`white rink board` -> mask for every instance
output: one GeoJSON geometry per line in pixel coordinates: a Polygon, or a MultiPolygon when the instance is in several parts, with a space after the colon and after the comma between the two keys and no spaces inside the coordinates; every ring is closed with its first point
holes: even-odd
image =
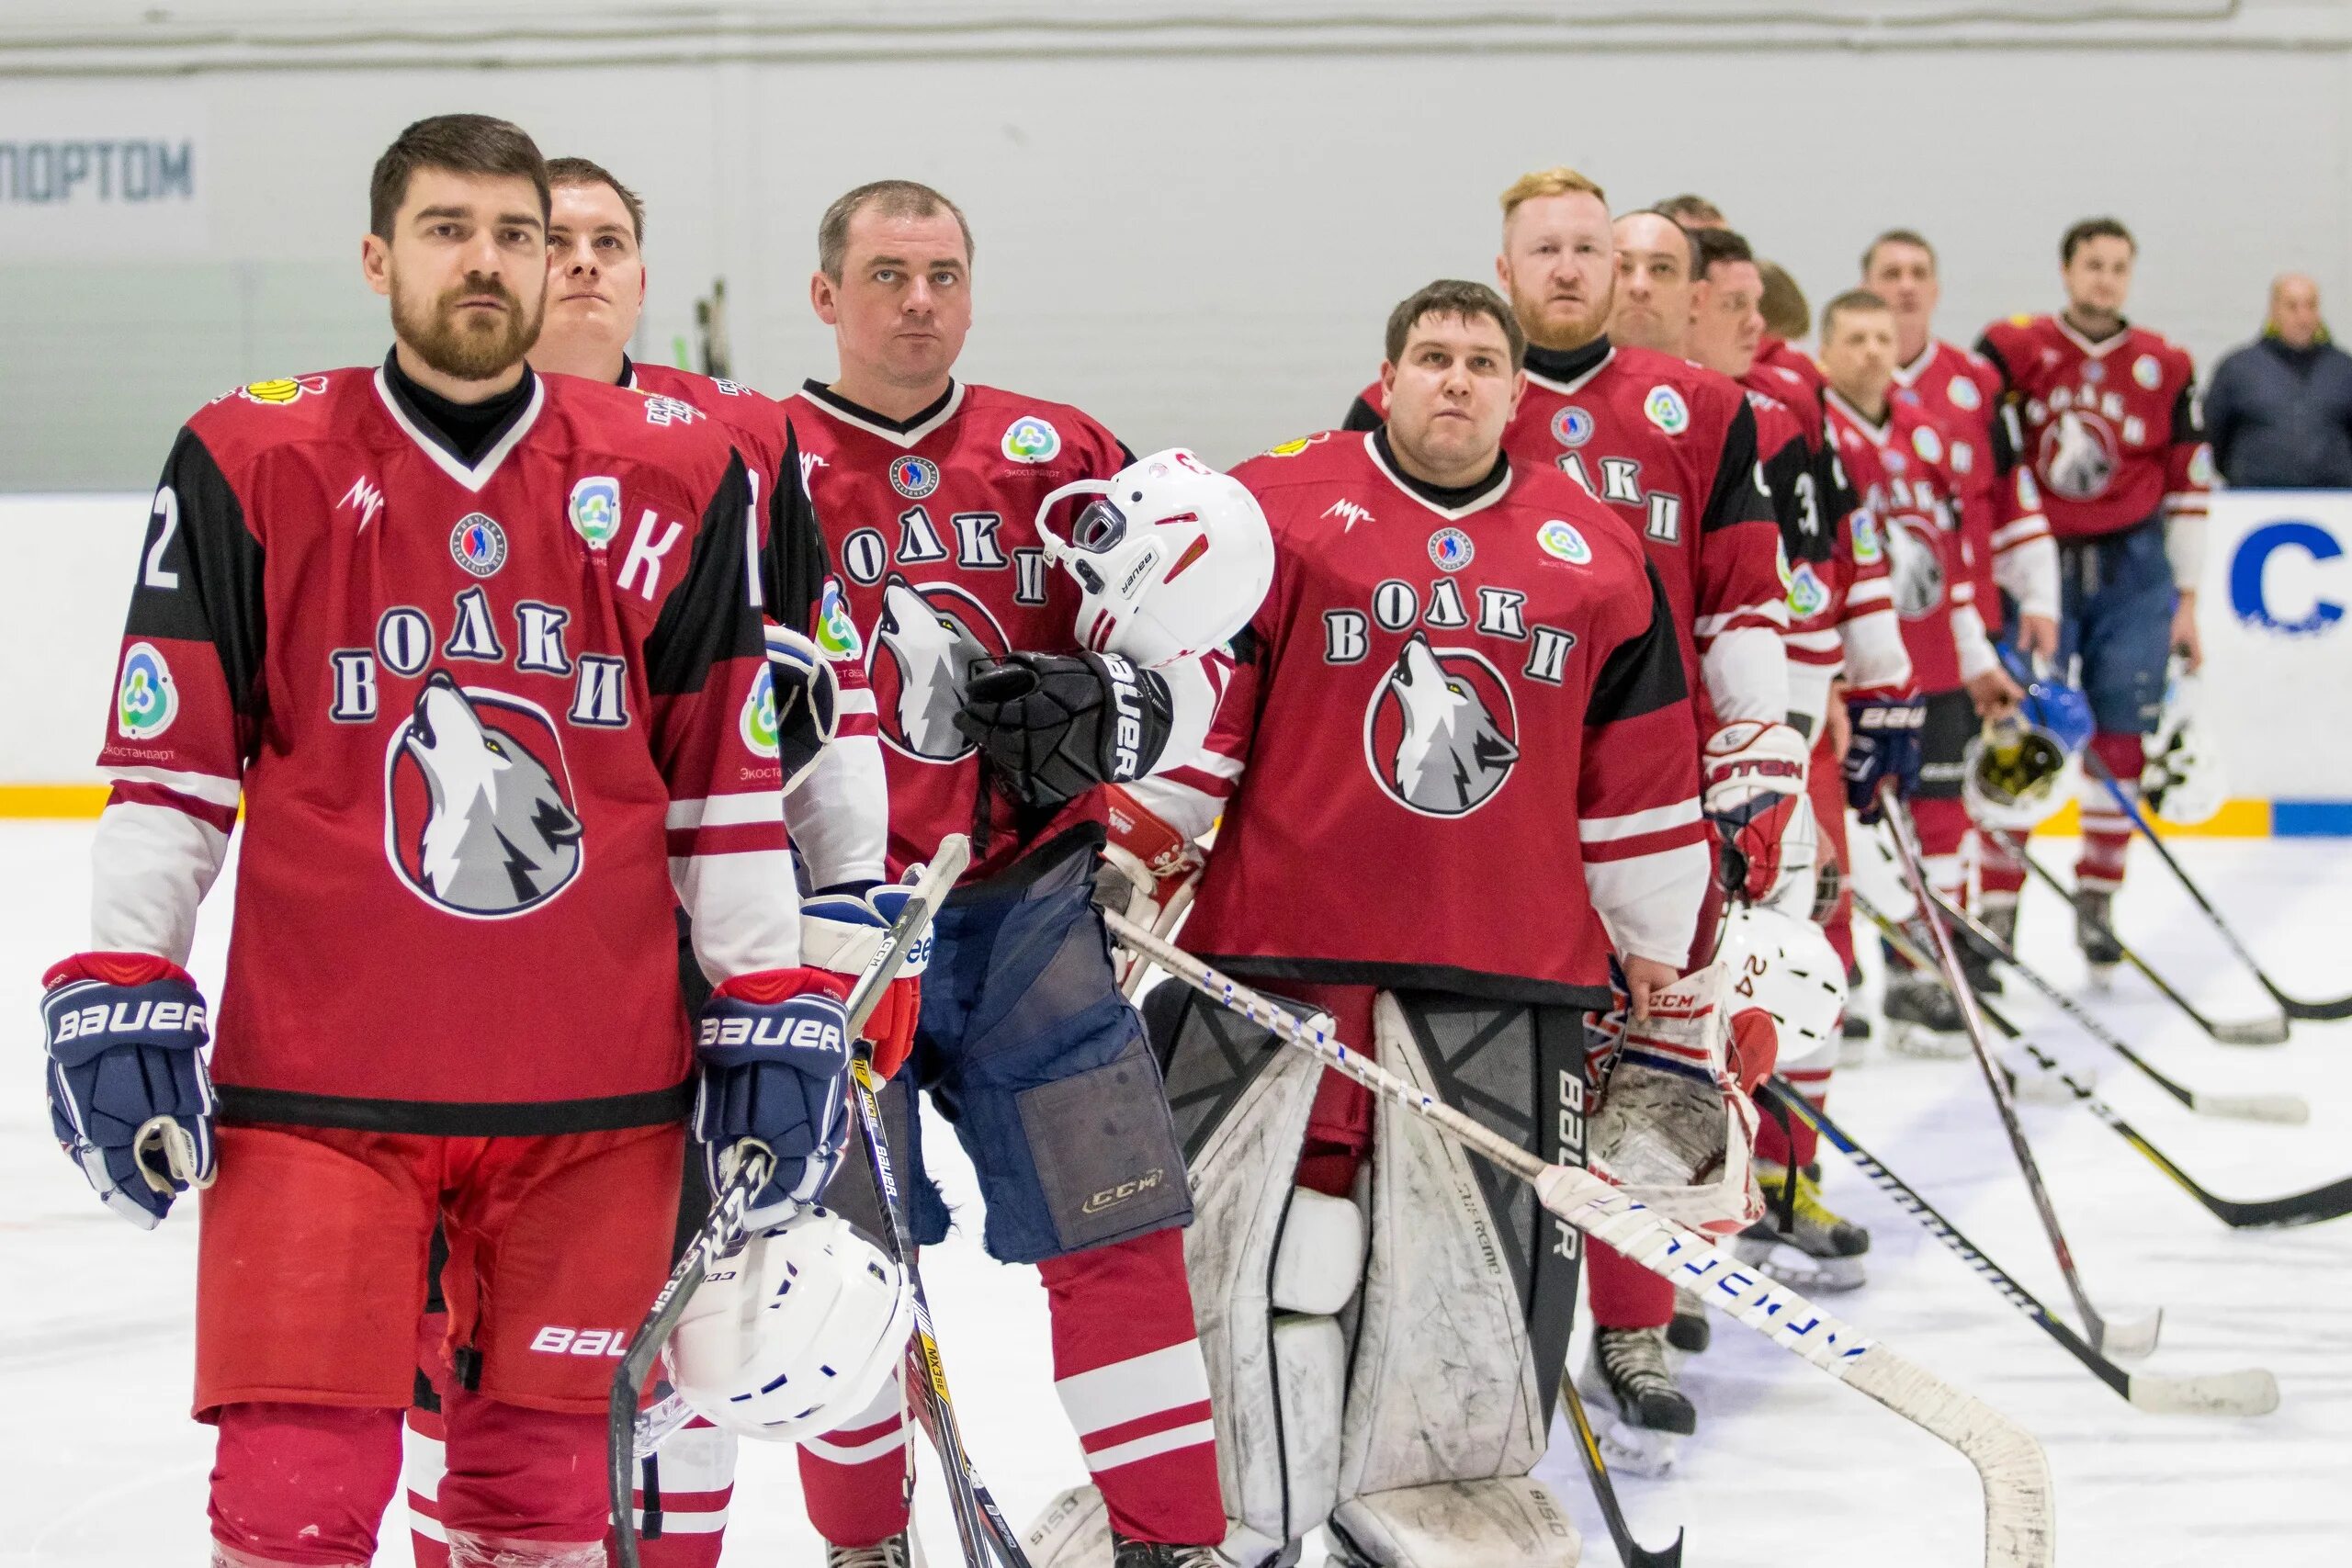
{"type": "MultiPolygon", "coordinates": [[[[2343,1562],[2351,1533],[2352,1221],[2292,1232],[2231,1234],[2085,1114],[2030,1104],[2026,1121],[2094,1299],[2115,1315],[2164,1305],[2165,1335],[2150,1370],[2190,1373],[2263,1364],[2277,1372],[2284,1403],[2270,1417],[2222,1421],[2145,1416],[2126,1406],[1826,1151],[1829,1200],[1873,1229],[1872,1283],[1829,1306],[2025,1424],[2046,1443],[2058,1485],[2059,1561],[2069,1568],[2312,1568],[2343,1562]]],[[[145,1235],[103,1212],[51,1143],[30,1066],[39,971],[71,946],[85,915],[89,825],[0,825],[0,1019],[13,1020],[22,1071],[0,1103],[0,1222],[10,1266],[0,1278],[0,1369],[10,1403],[0,1448],[13,1498],[6,1562],[122,1568],[200,1560],[209,1434],[187,1419],[195,1227],[183,1216],[145,1235]]],[[[1684,1366],[1702,1426],[1672,1478],[1620,1483],[1639,1535],[1656,1546],[1687,1524],[1692,1568],[1963,1568],[1980,1562],[1973,1482],[1961,1459],[1734,1325],[1718,1322],[1714,1348],[1684,1366]]],[[[2198,1121],[2106,1061],[2102,1092],[2192,1173],[2226,1196],[2267,1197],[2337,1179],[2352,1168],[2352,1025],[2299,1025],[2285,1047],[2235,1050],[2205,1043],[2134,982],[2098,1007],[2164,1068],[2199,1087],[2300,1092],[2314,1108],[2304,1129],[2198,1121]]],[[[1084,1472],[1050,1389],[1044,1302],[1033,1270],[994,1267],[977,1248],[978,1213],[966,1206],[957,1235],[929,1258],[941,1338],[977,1455],[1017,1526],[1084,1472]]],[[[1830,1104],[1852,1133],[2050,1303],[2064,1297],[1972,1066],[1879,1058],[1839,1080],[1830,1104]]],[[[2288,987],[2315,998],[2352,987],[2351,845],[2204,840],[2180,852],[2288,987]]],[[[2121,907],[2127,935],[2218,1017],[2251,1017],[2259,1000],[2143,854],[2121,907]]],[[[728,1561],[749,1565],[816,1562],[787,1454],[751,1454],[728,1561]]],[[[1586,1562],[1614,1563],[1571,1449],[1557,1443],[1542,1468],[1587,1532],[1586,1562]]],[[[2024,938],[2055,979],[2080,984],[2060,909],[2035,891],[2024,938]]],[[[936,1487],[927,1478],[919,1506],[934,1564],[954,1560],[954,1537],[936,1487]]],[[[195,968],[217,990],[227,888],[211,901],[195,968]]],[[[377,1562],[408,1562],[397,1512],[377,1562]]],[[[2044,1036],[2072,1057],[2099,1059],[2067,1030],[2044,1036]]],[[[971,1201],[961,1163],[941,1173],[958,1205],[971,1201]]],[[[2022,1020],[2047,1015],[2020,997],[2022,1020]]]]}
{"type": "Polygon", "coordinates": [[[2345,618],[2352,595],[2352,493],[2341,491],[2254,491],[2217,492],[2212,501],[2199,618],[2207,656],[2205,716],[2212,725],[2232,795],[2277,799],[2343,799],[2352,795],[2352,622],[2345,618]]]}

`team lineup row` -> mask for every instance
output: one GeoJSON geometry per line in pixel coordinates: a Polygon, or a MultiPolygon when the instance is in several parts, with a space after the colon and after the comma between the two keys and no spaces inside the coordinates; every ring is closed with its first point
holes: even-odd
{"type": "MultiPolygon", "coordinates": [[[[954,378],[973,311],[971,231],[945,196],[908,181],[859,186],[825,213],[810,301],[837,339],[838,373],[784,399],[628,357],[644,293],[643,206],[614,174],[480,116],[413,125],[377,164],[363,266],[395,327],[383,365],[250,384],[191,418],[167,459],[134,587],[108,739],[89,949],[50,971],[44,1011],[56,1132],[108,1205],[146,1227],[201,1187],[196,1415],[219,1427],[210,1525],[224,1563],[366,1563],[413,1427],[407,1492],[420,1561],[582,1567],[606,1559],[605,1412],[615,1357],[748,1139],[775,1155],[742,1252],[711,1271],[679,1332],[633,1509],[645,1561],[695,1568],[718,1560],[738,1435],[796,1439],[808,1512],[840,1568],[910,1562],[909,1277],[842,1092],[853,1046],[870,1053],[915,1242],[945,1237],[911,1096],[930,1092],[978,1170],[991,1257],[1036,1266],[1048,1289],[1056,1384],[1095,1483],[1047,1510],[1032,1561],[1138,1568],[1288,1562],[1319,1526],[1348,1564],[1574,1564],[1577,1535],[1530,1470],[1544,1449],[1583,1273],[1597,1328],[1585,1383],[1615,1457],[1656,1471],[1697,1427],[1666,1348],[1703,1347],[1706,1317],[1656,1274],[1524,1201],[1422,1124],[1171,986],[1125,999],[1101,910],[1166,930],[1551,1164],[1587,1165],[1802,1288],[1860,1285],[1869,1238],[1820,1202],[1809,1124],[1758,1117],[1749,1099],[1774,1072],[1819,1104],[1838,1059],[1852,940],[1841,885],[1848,809],[1910,824],[1934,889],[2014,934],[2016,835],[2056,805],[2075,763],[2136,782],[2176,647],[2192,655],[2202,458],[2187,355],[2120,318],[2132,242],[2109,222],[2067,236],[2068,313],[1996,325],[1976,355],[1932,339],[1933,251],[1894,231],[1821,315],[1819,364],[1761,332],[1762,273],[1736,233],[1627,212],[1573,170],[1532,173],[1505,192],[1497,289],[1441,279],[1390,315],[1380,374],[1345,421],[1218,474],[1181,448],[1137,457],[1080,410],[954,378]],[[968,833],[972,865],[861,1031],[842,1006],[935,846],[968,833]],[[181,965],[241,809],[246,828],[218,1020],[181,965]]],[[[1952,997],[1929,972],[1892,973],[1889,1043],[1928,1055],[1966,1051],[1952,997]]],[[[2086,810],[2082,932],[2103,941],[2126,825],[2086,810]]]]}

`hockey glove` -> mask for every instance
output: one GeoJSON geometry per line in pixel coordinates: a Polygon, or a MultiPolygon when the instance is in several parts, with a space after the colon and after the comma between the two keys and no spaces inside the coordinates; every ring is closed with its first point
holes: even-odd
{"type": "MultiPolygon", "coordinates": [[[[802,954],[810,964],[853,980],[865,969],[911,895],[910,886],[876,885],[860,894],[839,890],[805,899],[801,906],[802,954]]],[[[871,1046],[876,1075],[886,1080],[895,1076],[910,1054],[920,1014],[922,977],[932,952],[933,939],[929,927],[910,948],[860,1034],[871,1046]]]]}
{"type": "Polygon", "coordinates": [[[695,1052],[701,1069],[692,1131],[701,1143],[712,1191],[720,1191],[732,1169],[731,1153],[738,1141],[750,1137],[765,1145],[776,1159],[775,1172],[747,1211],[747,1224],[754,1231],[775,1225],[821,1193],[841,1151],[844,1096],[842,1081],[849,1059],[843,998],[848,983],[820,969],[804,967],[737,976],[719,985],[701,1012],[695,1052]]]}
{"type": "Polygon", "coordinates": [[[1925,701],[1919,696],[1899,696],[1882,691],[1852,693],[1847,699],[1852,731],[1842,766],[1849,805],[1863,824],[1878,820],[1877,791],[1881,780],[1894,780],[1899,794],[1907,798],[1917,794],[1921,761],[1921,732],[1925,718],[1925,701]]]}
{"type": "Polygon", "coordinates": [[[1722,872],[1725,890],[1752,903],[1768,901],[1781,890],[1784,876],[1811,874],[1810,844],[1795,845],[1792,835],[1809,827],[1804,793],[1808,750],[1803,737],[1788,725],[1742,719],[1725,725],[1708,740],[1702,760],[1702,807],[1723,840],[1722,872]]]}
{"type": "Polygon", "coordinates": [[[976,744],[1014,796],[1034,807],[1057,807],[1100,784],[1131,782],[1151,772],[1171,730],[1172,703],[1167,681],[1155,671],[1139,670],[1117,654],[1057,655],[1014,652],[1001,660],[976,663],[956,727],[976,744]]]}
{"type": "Polygon", "coordinates": [[[214,1172],[213,1093],[201,1053],[209,1039],[207,1005],[188,974],[164,958],[143,953],[97,953],[76,955],[51,967],[45,976],[42,1011],[49,1058],[48,1096],[54,1134],[107,1207],[145,1230],[160,1224],[179,1191],[210,1185],[214,1172]]]}
{"type": "Polygon", "coordinates": [[[771,725],[783,771],[783,788],[788,793],[803,780],[838,732],[840,700],[837,678],[820,648],[810,639],[775,623],[763,624],[773,709],[755,716],[771,725]]]}

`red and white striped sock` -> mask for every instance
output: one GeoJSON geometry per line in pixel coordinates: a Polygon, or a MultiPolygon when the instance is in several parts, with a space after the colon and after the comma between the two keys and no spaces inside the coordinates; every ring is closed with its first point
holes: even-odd
{"type": "Polygon", "coordinates": [[[827,1542],[842,1547],[874,1546],[908,1529],[912,1475],[912,1459],[901,1370],[876,1395],[867,1408],[833,1431],[800,1443],[798,1461],[808,1518],[827,1542]]]}
{"type": "MultiPolygon", "coordinates": [[[[2130,821],[2104,782],[2089,777],[2087,771],[2081,788],[2083,846],[2075,869],[2077,886],[2086,890],[2113,892],[2121,886],[2132,830],[2130,821]]],[[[2141,736],[2102,732],[2093,736],[2091,754],[2121,786],[2123,793],[2136,803],[2144,752],[2141,736]]]]}

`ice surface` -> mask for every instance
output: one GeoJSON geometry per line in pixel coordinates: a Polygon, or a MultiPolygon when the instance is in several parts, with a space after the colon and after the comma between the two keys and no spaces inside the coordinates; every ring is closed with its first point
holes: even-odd
{"type": "MultiPolygon", "coordinates": [[[[2126,1406],[1826,1149],[1827,1200],[1873,1233],[1870,1285],[1823,1303],[2028,1426],[2046,1445],[2058,1484],[2059,1561],[2072,1568],[2197,1568],[2245,1562],[2291,1568],[2352,1560],[2352,1220],[2293,1232],[2229,1232],[2110,1133],[2072,1106],[2027,1104],[2025,1121],[2094,1301],[2114,1317],[2164,1306],[2165,1337],[2148,1370],[2186,1373],[2261,1365],[2277,1372],[2284,1401],[2276,1415],[2236,1421],[2144,1416],[2126,1406]]],[[[141,1234],[102,1209],[50,1140],[34,1062],[39,972],[85,940],[89,827],[7,822],[0,832],[0,1007],[24,1067],[0,1102],[0,1460],[10,1485],[1,1562],[140,1568],[201,1561],[209,1433],[187,1418],[195,1225],[186,1208],[156,1234],[141,1234]]],[[[1718,1320],[1713,1349],[1683,1364],[1702,1423],[1671,1478],[1619,1483],[1638,1534],[1656,1546],[1687,1524],[1693,1568],[1957,1568],[1980,1562],[1974,1482],[1960,1457],[1733,1324],[1718,1320]]],[[[2352,1024],[2299,1024],[2284,1047],[2213,1045],[2129,973],[2092,1005],[2160,1066],[2196,1087],[2301,1093],[2312,1104],[2309,1126],[2278,1127],[2193,1118],[2015,986],[2004,1006],[2071,1059],[2100,1063],[2100,1093],[2199,1179],[2225,1196],[2270,1197],[2352,1173],[2352,1024]]],[[[970,1175],[959,1163],[939,1173],[961,1212],[959,1234],[927,1260],[943,1345],[976,1455],[1017,1528],[1085,1470],[1052,1393],[1043,1294],[1032,1269],[998,1268],[979,1252],[970,1175]]],[[[1848,1128],[2057,1311],[2066,1298],[1972,1064],[1896,1060],[1883,1054],[1838,1077],[1830,1104],[1848,1128]]],[[[2289,990],[2317,999],[2352,987],[2352,843],[2204,840],[2183,845],[2183,858],[2289,990]]],[[[2215,1018],[2253,1017],[2265,1002],[2143,848],[2120,909],[2124,934],[2215,1018]]],[[[729,1562],[785,1565],[820,1562],[786,1450],[750,1452],[736,1499],[729,1562]]],[[[2021,946],[2064,987],[2085,985],[2064,910],[2037,888],[2026,907],[2021,946]]],[[[1570,1449],[1557,1443],[1542,1469],[1585,1528],[1589,1563],[1615,1561],[1570,1449]]],[[[208,907],[195,972],[216,993],[228,908],[226,880],[208,907]]],[[[934,1564],[956,1558],[944,1502],[927,1473],[919,1513],[934,1564]]],[[[407,1562],[406,1530],[395,1506],[378,1562],[407,1562]]],[[[2062,867],[2072,844],[2039,844],[2062,867]]]]}

